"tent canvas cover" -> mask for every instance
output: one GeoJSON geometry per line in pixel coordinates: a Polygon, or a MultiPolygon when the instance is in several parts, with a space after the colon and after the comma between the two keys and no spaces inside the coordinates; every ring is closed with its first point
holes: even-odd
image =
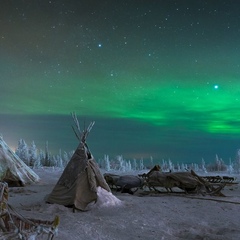
{"type": "Polygon", "coordinates": [[[6,182],[11,186],[24,186],[24,185],[39,181],[39,176],[29,167],[14,153],[0,135],[0,181],[6,182]]]}
{"type": "Polygon", "coordinates": [[[89,204],[93,202],[96,202],[98,197],[97,192],[97,188],[100,187],[104,189],[108,192],[112,192],[111,191],[102,174],[88,147],[86,143],[86,138],[92,127],[94,122],[90,124],[87,130],[81,131],[77,120],[76,116],[73,116],[78,129],[78,135],[74,129],[74,131],[80,142],[77,148],[69,162],[63,172],[57,183],[53,189],[50,195],[48,195],[46,201],[49,203],[54,203],[66,206],[72,207],[75,209],[82,210],[82,211],[86,210],[89,204]]]}

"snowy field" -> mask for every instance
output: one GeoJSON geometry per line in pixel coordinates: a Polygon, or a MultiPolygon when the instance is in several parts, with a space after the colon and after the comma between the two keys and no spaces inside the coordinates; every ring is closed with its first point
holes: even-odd
{"type": "Polygon", "coordinates": [[[48,220],[52,220],[56,214],[60,216],[60,222],[57,240],[79,240],[83,239],[106,240],[159,239],[173,240],[176,239],[191,240],[195,239],[224,240],[238,240],[240,236],[240,189],[238,184],[227,186],[222,191],[227,197],[216,197],[170,193],[164,193],[146,195],[139,191],[132,195],[113,191],[111,196],[106,196],[101,190],[99,200],[89,211],[72,213],[72,209],[60,205],[52,204],[46,204],[44,200],[45,196],[50,193],[61,175],[62,171],[50,168],[36,169],[35,172],[39,175],[41,179],[38,183],[21,188],[11,188],[9,202],[17,211],[26,217],[48,220]]]}

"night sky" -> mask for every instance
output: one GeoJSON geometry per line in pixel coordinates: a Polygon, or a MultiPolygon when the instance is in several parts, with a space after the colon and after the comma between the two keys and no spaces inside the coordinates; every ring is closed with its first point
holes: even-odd
{"type": "Polygon", "coordinates": [[[105,153],[111,156],[122,155],[128,159],[148,159],[152,156],[154,160],[170,159],[174,162],[184,163],[193,162],[201,163],[202,157],[207,162],[214,161],[216,154],[227,163],[231,157],[233,161],[240,146],[240,39],[240,2],[236,0],[174,0],[55,0],[3,0],[0,4],[0,132],[5,140],[12,148],[16,148],[21,137],[29,144],[34,140],[38,148],[44,149],[44,144],[48,140],[50,152],[56,153],[60,148],[65,151],[75,150],[78,142],[71,128],[73,121],[70,113],[75,111],[83,129],[91,120],[96,122],[87,140],[95,159],[102,158],[105,153]]]}

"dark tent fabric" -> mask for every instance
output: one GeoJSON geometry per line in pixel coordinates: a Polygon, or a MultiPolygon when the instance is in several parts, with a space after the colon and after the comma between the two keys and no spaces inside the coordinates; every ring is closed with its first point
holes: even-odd
{"type": "Polygon", "coordinates": [[[85,142],[85,137],[83,137],[80,143],[72,157],[63,172],[57,183],[49,196],[48,196],[46,201],[49,203],[54,203],[66,206],[72,206],[77,209],[84,211],[90,203],[97,201],[97,187],[99,186],[111,193],[111,191],[102,174],[97,164],[89,150],[87,145],[85,142]]]}

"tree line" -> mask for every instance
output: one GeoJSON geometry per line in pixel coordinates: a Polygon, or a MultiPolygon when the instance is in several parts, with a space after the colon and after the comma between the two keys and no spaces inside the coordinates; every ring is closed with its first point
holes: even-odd
{"type": "Polygon", "coordinates": [[[74,151],[69,152],[63,151],[60,149],[58,154],[53,156],[49,150],[48,143],[48,141],[46,141],[44,150],[40,149],[38,149],[34,141],[32,141],[30,145],[27,144],[24,139],[20,139],[18,142],[18,146],[15,152],[18,157],[26,164],[31,167],[35,168],[43,166],[51,167],[51,166],[63,168],[65,167],[71,158],[74,152],[74,151]]]}

